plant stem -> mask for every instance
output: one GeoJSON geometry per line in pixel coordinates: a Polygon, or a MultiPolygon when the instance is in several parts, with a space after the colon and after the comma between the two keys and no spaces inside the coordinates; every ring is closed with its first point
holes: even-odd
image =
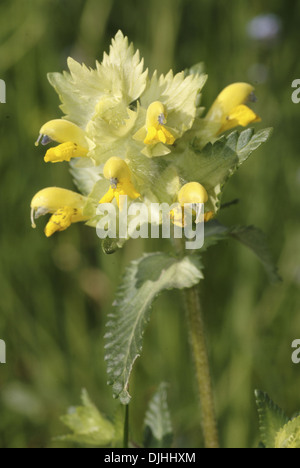
{"type": "Polygon", "coordinates": [[[124,428],[123,446],[123,448],[128,448],[129,436],[129,407],[128,403],[125,407],[125,411],[124,428]]]}
{"type": "Polygon", "coordinates": [[[195,364],[198,389],[201,404],[202,414],[202,425],[205,444],[206,448],[219,448],[218,436],[215,413],[211,380],[209,365],[205,337],[205,333],[200,302],[198,290],[197,286],[184,290],[187,313],[188,324],[189,328],[190,342],[195,364]]]}

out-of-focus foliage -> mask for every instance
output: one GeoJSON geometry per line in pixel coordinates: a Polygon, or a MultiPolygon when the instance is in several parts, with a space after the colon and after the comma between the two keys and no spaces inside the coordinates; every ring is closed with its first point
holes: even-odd
{"type": "MultiPolygon", "coordinates": [[[[107,385],[103,338],[105,320],[121,275],[129,261],[139,257],[143,251],[168,249],[167,240],[131,240],[122,251],[105,257],[93,229],[77,225],[49,240],[30,228],[29,207],[31,197],[40,187],[55,185],[74,189],[67,165],[52,165],[45,168],[43,148],[33,146],[42,123],[61,116],[58,98],[46,79],[47,72],[65,70],[68,55],[91,66],[108,47],[111,38],[120,28],[133,41],[152,68],[166,73],[170,67],[178,72],[200,61],[205,62],[208,80],[203,91],[203,105],[209,107],[220,90],[233,81],[249,81],[255,84],[258,101],[254,108],[264,121],[257,128],[275,127],[271,140],[248,161],[232,179],[226,190],[224,202],[239,198],[241,202],[221,211],[220,220],[226,224],[254,224],[266,232],[271,248],[278,260],[282,284],[271,285],[256,258],[237,243],[222,242],[205,254],[205,279],[201,287],[203,307],[205,312],[222,447],[249,447],[258,445],[259,437],[253,390],[261,387],[290,415],[299,408],[299,368],[291,360],[291,342],[300,336],[299,294],[300,272],[300,225],[299,221],[300,175],[298,126],[300,107],[291,102],[291,82],[300,76],[298,57],[300,4],[296,1],[271,0],[247,2],[216,0],[151,0],[147,2],[112,0],[27,0],[0,0],[0,76],[7,84],[7,104],[0,104],[1,235],[0,256],[0,336],[7,344],[7,364],[0,364],[0,447],[33,447],[67,445],[51,439],[65,432],[59,418],[73,402],[77,402],[81,387],[85,387],[100,411],[106,414],[114,414],[116,404],[107,385]],[[263,13],[274,13],[282,24],[277,33],[268,39],[253,39],[253,22],[250,35],[249,21],[263,13]]],[[[178,447],[196,447],[202,444],[196,409],[198,403],[193,384],[193,368],[186,339],[185,320],[178,293],[170,292],[155,302],[151,323],[144,338],[143,359],[138,360],[131,384],[131,425],[141,428],[146,408],[154,389],[162,380],[169,382],[169,407],[174,428],[174,445],[178,447]]],[[[143,434],[133,431],[131,437],[139,443],[143,434]]]]}

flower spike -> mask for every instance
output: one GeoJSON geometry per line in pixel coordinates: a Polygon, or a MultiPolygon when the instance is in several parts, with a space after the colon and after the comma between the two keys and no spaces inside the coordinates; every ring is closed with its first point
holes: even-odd
{"type": "Polygon", "coordinates": [[[108,191],[102,198],[99,202],[100,204],[107,203],[111,203],[115,197],[119,208],[120,206],[119,197],[122,195],[128,195],[131,199],[136,199],[140,197],[140,194],[136,190],[131,180],[131,172],[126,162],[118,157],[111,157],[106,163],[104,167],[103,172],[104,177],[110,181],[110,187],[108,191]]]}

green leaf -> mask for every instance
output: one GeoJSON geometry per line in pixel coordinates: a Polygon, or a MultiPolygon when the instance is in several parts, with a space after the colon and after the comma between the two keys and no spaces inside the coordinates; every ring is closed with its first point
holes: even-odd
{"type": "Polygon", "coordinates": [[[256,401],[259,417],[259,424],[260,434],[262,442],[266,448],[275,448],[275,442],[276,436],[283,426],[288,422],[288,418],[282,410],[271,400],[267,394],[257,389],[255,392],[256,401]]]}
{"type": "Polygon", "coordinates": [[[259,229],[253,226],[237,226],[227,227],[223,225],[216,220],[212,220],[205,225],[205,240],[203,248],[205,250],[219,241],[232,238],[240,242],[251,250],[258,258],[264,267],[271,283],[279,282],[281,279],[279,275],[277,267],[272,257],[272,255],[268,246],[265,234],[259,229]]]}
{"type": "Polygon", "coordinates": [[[272,257],[272,255],[268,246],[265,234],[260,230],[252,225],[247,227],[238,227],[233,229],[230,234],[233,238],[237,240],[246,246],[253,251],[253,252],[258,258],[264,267],[267,274],[271,283],[275,283],[282,280],[279,275],[277,267],[272,257]]]}
{"type": "Polygon", "coordinates": [[[255,150],[271,136],[272,129],[265,129],[254,133],[254,130],[250,128],[241,132],[235,131],[228,135],[227,137],[223,136],[213,143],[209,143],[203,148],[200,139],[194,138],[191,142],[188,134],[189,142],[184,139],[182,141],[182,146],[178,144],[178,149],[173,152],[170,158],[185,182],[200,182],[206,189],[210,198],[206,205],[206,209],[216,212],[220,207],[223,186],[227,181],[236,171],[242,163],[246,161],[251,154],[255,150]]]}
{"type": "Polygon", "coordinates": [[[115,438],[115,429],[112,423],[103,416],[92,402],[90,399],[86,390],[82,390],[82,394],[81,397],[83,405],[75,408],[70,408],[68,414],[61,417],[61,421],[74,433],[55,438],[57,440],[74,442],[82,445],[88,445],[100,447],[106,447],[110,445],[115,438]]]}
{"type": "Polygon", "coordinates": [[[281,428],[278,432],[275,438],[275,448],[300,448],[300,415],[290,421],[281,428]]]}
{"type": "Polygon", "coordinates": [[[173,431],[167,400],[167,383],[161,383],[158,389],[149,403],[149,407],[146,413],[144,424],[144,448],[168,448],[171,446],[173,438],[173,431]]]}
{"type": "Polygon", "coordinates": [[[176,288],[180,289],[189,288],[197,284],[203,277],[201,270],[202,266],[199,260],[188,256],[182,259],[178,259],[165,253],[151,253],[144,256],[130,264],[126,271],[123,281],[118,290],[113,312],[109,317],[105,339],[106,356],[109,384],[113,385],[113,393],[115,398],[119,397],[123,404],[128,404],[130,400],[128,389],[129,379],[135,360],[140,356],[145,329],[150,317],[150,306],[158,294],[163,290],[176,288]]]}

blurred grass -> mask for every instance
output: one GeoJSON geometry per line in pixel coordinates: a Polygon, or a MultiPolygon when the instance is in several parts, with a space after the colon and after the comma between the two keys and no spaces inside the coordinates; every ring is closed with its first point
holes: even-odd
{"type": "MultiPolygon", "coordinates": [[[[271,286],[256,259],[241,246],[233,243],[222,243],[205,255],[206,278],[201,287],[208,332],[221,440],[223,447],[254,447],[259,442],[253,388],[263,389],[290,414],[300,409],[299,370],[291,361],[291,342],[300,336],[300,316],[299,312],[300,252],[299,194],[300,189],[299,138],[299,107],[291,102],[291,82],[300,76],[297,52],[300,36],[298,24],[300,5],[297,1],[258,1],[246,2],[218,0],[150,0],[146,2],[111,0],[27,0],[0,0],[0,77],[7,83],[7,103],[0,105],[1,236],[0,257],[0,337],[7,342],[7,364],[0,367],[0,447],[50,447],[59,445],[51,438],[65,431],[58,419],[69,405],[78,404],[81,387],[86,387],[101,410],[111,416],[116,405],[107,386],[103,352],[104,323],[121,273],[128,262],[142,252],[162,248],[157,241],[130,241],[121,252],[105,257],[94,231],[84,226],[76,226],[50,239],[43,238],[41,224],[35,232],[30,226],[29,206],[32,195],[42,187],[53,185],[73,188],[67,165],[43,165],[43,148],[33,147],[39,128],[46,121],[60,116],[58,97],[47,82],[46,72],[66,70],[66,58],[70,55],[92,67],[108,47],[111,38],[120,28],[139,49],[151,71],[167,72],[170,67],[178,71],[204,60],[209,77],[203,96],[203,105],[209,106],[219,91],[230,82],[251,80],[255,84],[258,101],[255,107],[264,120],[258,127],[274,126],[274,136],[243,167],[226,188],[225,202],[238,197],[241,203],[221,213],[221,220],[228,224],[255,224],[266,232],[283,279],[281,285],[271,286]],[[282,21],[282,35],[275,43],[263,44],[249,39],[246,33],[247,24],[254,16],[266,12],[276,13],[282,21]],[[264,82],[255,71],[254,64],[263,65],[267,76],[264,82]]],[[[147,334],[142,358],[138,360],[132,381],[132,410],[133,437],[138,440],[146,405],[157,384],[163,379],[170,383],[169,396],[178,447],[196,447],[202,444],[196,410],[197,406],[193,375],[179,294],[171,292],[157,299],[147,334]]]]}

